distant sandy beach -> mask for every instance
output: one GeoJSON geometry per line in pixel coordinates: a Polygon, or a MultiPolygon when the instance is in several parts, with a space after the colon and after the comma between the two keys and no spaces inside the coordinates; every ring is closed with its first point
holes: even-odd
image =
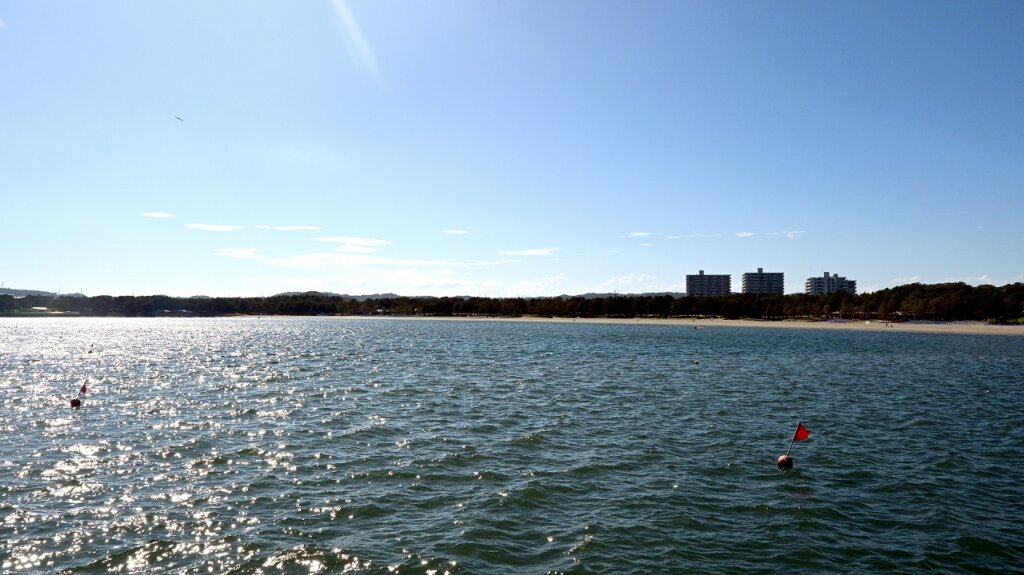
{"type": "Polygon", "coordinates": [[[763,328],[786,329],[808,329],[899,332],[992,335],[1024,336],[1024,325],[994,325],[977,322],[922,323],[896,323],[877,321],[856,321],[836,322],[814,321],[770,321],[715,319],[677,319],[637,318],[630,319],[600,318],[484,317],[480,316],[462,317],[427,317],[389,316],[398,319],[432,319],[458,321],[495,321],[518,322],[574,323],[686,326],[711,328],[722,327],[763,328]]]}

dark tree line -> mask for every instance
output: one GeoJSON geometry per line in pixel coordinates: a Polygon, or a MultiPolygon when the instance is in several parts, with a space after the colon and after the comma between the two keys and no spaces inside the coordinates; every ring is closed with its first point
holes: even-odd
{"type": "Polygon", "coordinates": [[[820,296],[735,294],[723,297],[674,297],[670,295],[620,295],[600,297],[483,298],[475,297],[400,297],[358,298],[313,292],[279,295],[263,298],[181,298],[165,296],[31,296],[20,298],[0,295],[0,312],[17,312],[39,307],[91,316],[159,317],[174,316],[282,315],[391,315],[516,317],[521,316],[564,317],[654,318],[693,317],[755,318],[768,320],[844,318],[848,319],[978,321],[1021,321],[1024,316],[1024,284],[1018,283],[997,287],[984,285],[976,287],[961,283],[931,285],[911,284],[862,295],[853,295],[843,292],[820,296]]]}

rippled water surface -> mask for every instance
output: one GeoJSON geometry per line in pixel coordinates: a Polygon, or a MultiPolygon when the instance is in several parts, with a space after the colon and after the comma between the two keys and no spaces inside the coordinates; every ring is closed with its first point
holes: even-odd
{"type": "Polygon", "coordinates": [[[527,573],[953,573],[1020,572],[1024,553],[1024,337],[667,326],[342,319],[67,319],[0,319],[0,571],[54,573],[527,573]],[[795,472],[778,473],[773,460],[785,450],[798,419],[811,430],[811,439],[794,445],[795,472]],[[90,389],[83,409],[71,410],[68,403],[84,382],[90,389]]]}

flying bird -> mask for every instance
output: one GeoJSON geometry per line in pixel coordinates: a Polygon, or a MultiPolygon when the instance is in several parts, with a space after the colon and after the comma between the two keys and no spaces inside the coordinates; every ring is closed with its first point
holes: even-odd
{"type": "Polygon", "coordinates": [[[182,122],[183,122],[183,119],[181,117],[177,116],[175,116],[176,119],[182,122]]]}

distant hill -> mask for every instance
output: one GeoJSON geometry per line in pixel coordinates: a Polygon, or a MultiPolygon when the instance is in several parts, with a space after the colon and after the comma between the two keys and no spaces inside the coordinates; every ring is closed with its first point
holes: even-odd
{"type": "Polygon", "coordinates": [[[591,292],[574,296],[562,295],[563,298],[581,297],[585,299],[597,299],[619,297],[651,297],[670,296],[674,298],[680,298],[685,297],[686,294],[681,292],[650,292],[637,294],[627,293],[629,294],[617,293],[593,293],[591,292]]]}
{"type": "MultiPolygon", "coordinates": [[[[341,294],[333,292],[307,291],[303,292],[285,292],[276,294],[270,297],[295,296],[335,297],[353,301],[362,302],[368,300],[397,299],[403,297],[393,293],[382,293],[359,295],[341,294]]],[[[686,293],[676,292],[660,292],[633,294],[619,293],[595,293],[591,292],[577,295],[564,294],[558,297],[562,299],[569,299],[580,297],[588,300],[618,297],[657,297],[666,295],[676,298],[684,297],[686,293]]],[[[0,295],[11,295],[15,297],[35,296],[50,297],[56,297],[60,295],[67,297],[88,297],[80,293],[59,294],[47,291],[5,288],[0,288],[0,295]]],[[[201,295],[195,295],[188,298],[197,300],[214,299],[209,296],[201,295]]],[[[475,296],[461,295],[450,299],[473,300],[475,296]]],[[[437,299],[433,296],[419,296],[429,299],[437,299]]],[[[528,300],[546,298],[524,297],[528,300]]]]}
{"type": "MultiPolygon", "coordinates": [[[[395,299],[403,297],[393,293],[358,295],[340,294],[332,292],[306,291],[308,292],[285,292],[277,294],[272,297],[285,296],[303,296],[336,297],[360,302],[368,300],[395,299]]],[[[564,294],[556,297],[562,299],[583,298],[587,300],[618,297],[651,297],[670,296],[674,298],[680,298],[685,297],[685,293],[679,292],[651,292],[635,294],[631,293],[595,293],[594,292],[576,295],[564,294]]],[[[448,299],[468,300],[475,299],[479,296],[457,295],[448,299]]],[[[440,299],[435,296],[416,296],[412,299],[440,299]]],[[[539,297],[524,297],[519,299],[533,300],[538,299],[548,299],[546,295],[539,297]]],[[[481,299],[489,299],[485,297],[481,299]]]]}
{"type": "MultiPolygon", "coordinates": [[[[21,297],[31,296],[54,297],[58,297],[57,293],[40,290],[5,288],[0,288],[0,295],[9,295],[20,298],[21,297]]],[[[79,293],[72,293],[68,294],[61,294],[67,297],[87,297],[83,294],[79,293]]]]}
{"type": "Polygon", "coordinates": [[[277,294],[271,297],[290,296],[303,296],[301,295],[336,297],[360,302],[373,299],[395,299],[401,297],[394,293],[359,295],[356,296],[331,292],[308,291],[306,292],[285,292],[277,294]]]}

